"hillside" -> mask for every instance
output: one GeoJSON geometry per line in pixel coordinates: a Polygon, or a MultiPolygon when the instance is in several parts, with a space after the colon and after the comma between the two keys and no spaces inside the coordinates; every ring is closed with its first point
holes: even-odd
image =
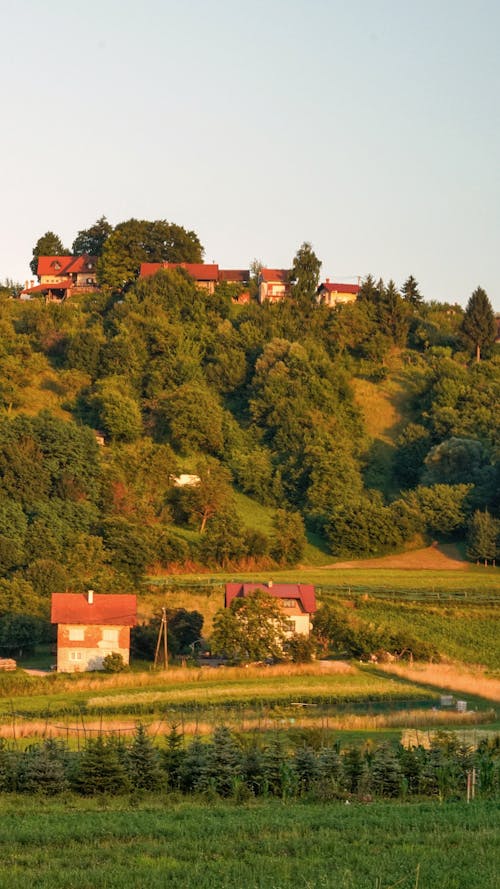
{"type": "Polygon", "coordinates": [[[367,279],[356,302],[334,309],[314,305],[303,284],[292,285],[289,299],[277,304],[239,303],[232,285],[220,284],[211,292],[201,290],[183,269],[173,268],[129,283],[122,293],[109,287],[62,301],[0,299],[0,582],[5,609],[46,617],[50,592],[56,589],[140,590],[143,577],[192,572],[277,572],[302,566],[349,566],[361,559],[365,571],[379,565],[451,567],[445,549],[424,550],[432,540],[450,546],[468,536],[468,555],[490,561],[495,557],[499,482],[497,405],[500,400],[500,362],[492,352],[479,364],[469,360],[459,336],[461,315],[445,306],[424,304],[367,279]],[[186,473],[196,481],[185,487],[175,481],[186,473]]]}

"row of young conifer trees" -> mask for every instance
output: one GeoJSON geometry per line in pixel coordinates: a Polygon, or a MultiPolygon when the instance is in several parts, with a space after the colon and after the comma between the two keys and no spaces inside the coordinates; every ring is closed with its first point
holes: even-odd
{"type": "Polygon", "coordinates": [[[475,748],[463,746],[454,734],[438,733],[428,749],[385,743],[366,747],[354,746],[342,750],[336,745],[314,748],[302,743],[291,748],[285,732],[277,732],[265,745],[258,739],[244,742],[223,726],[217,727],[207,742],[196,736],[187,744],[175,725],[161,745],[151,739],[145,727],[140,723],[129,743],[115,736],[100,734],[87,740],[82,750],[72,750],[62,740],[48,739],[20,751],[4,740],[0,741],[0,793],[32,793],[50,795],[73,791],[83,795],[116,794],[138,791],[162,793],[203,794],[211,798],[231,798],[240,801],[261,796],[285,798],[308,797],[325,800],[422,797],[445,799],[462,799],[472,778],[476,795],[483,798],[500,796],[500,737],[482,740],[475,748]]]}

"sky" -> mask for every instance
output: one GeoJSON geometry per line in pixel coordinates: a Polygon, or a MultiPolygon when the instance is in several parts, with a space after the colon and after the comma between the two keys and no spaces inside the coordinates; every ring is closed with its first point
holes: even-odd
{"type": "Polygon", "coordinates": [[[370,273],[400,285],[412,273],[425,298],[465,304],[478,284],[486,290],[495,309],[500,311],[500,3],[496,0],[195,0],[85,0],[0,0],[0,103],[3,133],[0,142],[0,279],[27,280],[34,243],[50,229],[70,248],[76,234],[104,214],[112,224],[131,218],[165,219],[195,231],[205,247],[205,258],[227,268],[247,267],[254,258],[271,267],[289,267],[299,246],[308,240],[322,262],[322,278],[351,282],[370,273]]]}

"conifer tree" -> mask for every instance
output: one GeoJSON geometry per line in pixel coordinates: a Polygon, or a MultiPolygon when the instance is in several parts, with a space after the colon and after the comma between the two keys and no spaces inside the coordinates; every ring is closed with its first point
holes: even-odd
{"type": "Polygon", "coordinates": [[[185,792],[193,792],[202,789],[205,775],[206,757],[206,746],[197,735],[187,748],[179,768],[179,780],[180,788],[185,792]]]}
{"type": "Polygon", "coordinates": [[[167,737],[167,746],[162,755],[163,765],[166,775],[167,785],[169,789],[175,789],[179,787],[180,781],[180,776],[182,764],[185,757],[185,751],[183,747],[183,734],[178,731],[178,723],[171,724],[170,731],[167,737]]]}
{"type": "Polygon", "coordinates": [[[52,740],[48,740],[41,745],[31,745],[18,760],[16,786],[18,791],[28,793],[41,793],[52,796],[63,792],[69,788],[69,783],[66,772],[67,764],[67,751],[63,743],[52,740]]]}
{"type": "Polygon", "coordinates": [[[164,776],[161,769],[159,752],[150,739],[143,724],[138,722],[133,740],[128,752],[129,770],[131,783],[134,788],[151,791],[160,789],[164,782],[164,776]]]}
{"type": "Polygon", "coordinates": [[[85,795],[91,795],[101,793],[122,793],[130,789],[130,783],[125,766],[121,761],[115,746],[105,739],[100,733],[96,738],[89,738],[81,755],[80,764],[77,779],[77,788],[85,795]]]}
{"type": "Polygon", "coordinates": [[[401,766],[396,753],[392,746],[388,744],[381,744],[375,751],[372,759],[370,771],[370,778],[371,788],[374,793],[380,796],[387,797],[398,797],[401,787],[401,766]]]}
{"type": "Polygon", "coordinates": [[[479,364],[481,358],[481,352],[490,348],[495,341],[496,331],[495,316],[486,292],[479,286],[473,293],[468,302],[461,328],[462,335],[466,344],[475,352],[476,360],[479,364]]]}
{"type": "Polygon", "coordinates": [[[256,796],[260,795],[263,791],[264,779],[264,765],[262,752],[255,742],[243,753],[242,764],[242,775],[246,785],[251,792],[256,796]]]}
{"type": "Polygon", "coordinates": [[[225,797],[230,796],[234,788],[236,780],[242,776],[242,761],[241,750],[227,726],[217,726],[214,731],[211,743],[207,746],[203,777],[204,787],[211,787],[221,796],[225,797]]]}
{"type": "Polygon", "coordinates": [[[14,791],[16,783],[17,761],[16,752],[11,749],[4,738],[0,738],[0,793],[14,791]]]}
{"type": "Polygon", "coordinates": [[[312,787],[318,774],[318,768],[317,759],[314,750],[310,747],[303,745],[296,749],[293,764],[297,782],[297,789],[299,794],[307,793],[312,787]]]}
{"type": "Polygon", "coordinates": [[[317,767],[317,780],[318,788],[324,799],[337,798],[341,793],[344,786],[345,779],[342,759],[335,747],[324,747],[319,752],[317,767]]]}
{"type": "Polygon", "coordinates": [[[282,735],[277,732],[273,739],[265,750],[263,756],[263,764],[264,786],[267,791],[273,795],[280,796],[285,796],[290,787],[291,780],[290,768],[284,748],[282,735]]]}

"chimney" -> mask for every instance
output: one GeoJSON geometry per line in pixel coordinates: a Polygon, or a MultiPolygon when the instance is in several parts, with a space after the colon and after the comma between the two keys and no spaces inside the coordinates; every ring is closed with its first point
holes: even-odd
{"type": "Polygon", "coordinates": [[[29,286],[29,282],[27,279],[25,282],[25,290],[28,290],[29,286]]]}
{"type": "Polygon", "coordinates": [[[326,279],[326,283],[328,284],[330,283],[330,279],[328,276],[326,279]]]}
{"type": "Polygon", "coordinates": [[[273,586],[273,580],[269,580],[268,583],[268,587],[270,590],[273,586]]]}
{"type": "Polygon", "coordinates": [[[31,280],[30,283],[30,284],[31,289],[34,285],[34,280],[31,280]]]}
{"type": "Polygon", "coordinates": [[[94,594],[94,590],[88,590],[87,595],[87,600],[89,605],[92,605],[93,603],[94,594]]]}

